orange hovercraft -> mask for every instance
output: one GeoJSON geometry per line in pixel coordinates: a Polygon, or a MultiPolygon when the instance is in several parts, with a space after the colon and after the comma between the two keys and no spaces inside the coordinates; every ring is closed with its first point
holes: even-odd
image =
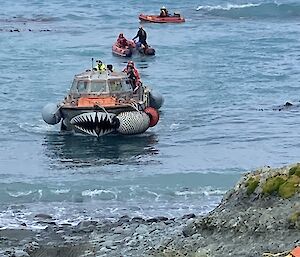
{"type": "Polygon", "coordinates": [[[49,103],[43,108],[42,115],[45,122],[49,124],[54,125],[61,122],[61,130],[68,131],[72,131],[76,133],[81,133],[98,137],[109,134],[118,134],[129,135],[144,133],[148,128],[156,125],[159,119],[159,114],[158,110],[162,105],[164,101],[163,97],[158,93],[141,83],[137,89],[133,90],[132,81],[125,72],[116,72],[111,69],[107,69],[101,72],[91,69],[79,74],[75,75],[73,82],[68,94],[62,102],[58,104],[49,103]]]}

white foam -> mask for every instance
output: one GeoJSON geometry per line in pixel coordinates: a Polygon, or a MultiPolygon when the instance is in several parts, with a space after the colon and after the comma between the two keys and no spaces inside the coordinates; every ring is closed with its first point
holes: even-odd
{"type": "Polygon", "coordinates": [[[22,196],[26,196],[32,194],[32,193],[31,189],[30,191],[20,192],[8,192],[9,195],[13,197],[17,197],[15,198],[22,196]]]}
{"type": "Polygon", "coordinates": [[[92,197],[99,196],[103,194],[113,194],[116,199],[117,197],[117,195],[113,192],[109,190],[100,189],[96,189],[92,190],[88,189],[90,190],[86,190],[82,192],[82,196],[87,196],[92,197]]]}
{"type": "Polygon", "coordinates": [[[175,195],[180,196],[184,196],[201,195],[207,196],[216,195],[222,195],[226,193],[226,191],[222,190],[214,189],[214,190],[209,188],[205,188],[198,191],[187,191],[189,190],[181,191],[177,191],[176,190],[175,195]]]}
{"type": "Polygon", "coordinates": [[[180,124],[176,123],[174,123],[170,125],[170,129],[173,130],[175,130],[179,128],[180,124]]]}
{"type": "Polygon", "coordinates": [[[158,201],[160,197],[160,195],[152,191],[147,190],[146,192],[150,194],[155,196],[155,201],[158,201]]]}
{"type": "Polygon", "coordinates": [[[223,10],[240,9],[252,7],[256,7],[262,5],[260,4],[251,4],[253,3],[237,5],[238,4],[229,4],[229,3],[225,6],[220,5],[212,6],[208,5],[202,6],[197,6],[199,7],[195,10],[199,10],[197,11],[202,10],[208,11],[217,10],[223,10]]]}
{"type": "Polygon", "coordinates": [[[49,125],[44,122],[41,122],[37,124],[35,123],[25,123],[27,122],[18,124],[19,128],[24,131],[30,133],[41,134],[45,134],[45,132],[56,132],[56,134],[59,130],[58,131],[57,126],[49,125]]]}
{"type": "Polygon", "coordinates": [[[41,199],[43,195],[43,192],[40,188],[38,191],[39,197],[39,199],[41,199]]]}
{"type": "Polygon", "coordinates": [[[36,224],[36,222],[35,222],[30,219],[27,218],[33,214],[30,212],[17,212],[17,213],[10,209],[0,213],[0,221],[1,227],[0,225],[0,230],[11,229],[19,229],[38,230],[42,230],[47,228],[47,225],[36,224]],[[21,225],[26,222],[26,226],[21,225]]]}
{"type": "Polygon", "coordinates": [[[51,192],[58,195],[61,194],[65,194],[70,192],[70,189],[58,189],[54,190],[51,190],[51,192]]]}

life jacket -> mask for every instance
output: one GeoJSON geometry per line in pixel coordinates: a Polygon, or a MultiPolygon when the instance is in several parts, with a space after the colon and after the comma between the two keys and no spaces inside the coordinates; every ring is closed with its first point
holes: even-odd
{"type": "Polygon", "coordinates": [[[95,68],[96,68],[97,71],[102,72],[106,70],[106,68],[105,64],[101,63],[101,64],[98,63],[95,68]]]}
{"type": "Polygon", "coordinates": [[[133,89],[135,89],[135,88],[140,82],[140,76],[138,71],[134,66],[132,70],[128,68],[128,66],[123,69],[123,72],[126,72],[130,80],[131,79],[133,83],[133,89]]]}
{"type": "Polygon", "coordinates": [[[124,38],[118,38],[117,43],[120,47],[124,47],[128,45],[126,38],[122,37],[124,38]]]}
{"type": "Polygon", "coordinates": [[[138,71],[134,66],[134,73],[137,79],[137,81],[140,81],[140,76],[138,71]]]}

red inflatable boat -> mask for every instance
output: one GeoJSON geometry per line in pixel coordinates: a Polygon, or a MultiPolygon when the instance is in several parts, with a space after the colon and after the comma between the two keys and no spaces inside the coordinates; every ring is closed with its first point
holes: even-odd
{"type": "Polygon", "coordinates": [[[148,22],[159,23],[180,23],[185,22],[185,19],[178,14],[174,13],[176,14],[165,17],[161,17],[158,15],[149,15],[141,14],[139,15],[139,19],[142,21],[148,22]]]}
{"type": "Polygon", "coordinates": [[[135,48],[135,44],[134,42],[130,40],[130,42],[128,39],[128,46],[127,46],[124,48],[120,47],[117,43],[113,44],[112,48],[112,52],[117,55],[123,57],[131,57],[133,53],[133,49],[135,48]]]}

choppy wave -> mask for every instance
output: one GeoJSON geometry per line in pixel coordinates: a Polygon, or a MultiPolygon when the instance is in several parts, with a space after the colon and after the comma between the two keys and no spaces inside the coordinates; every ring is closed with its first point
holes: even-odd
{"type": "Polygon", "coordinates": [[[47,23],[59,21],[61,20],[60,18],[56,17],[52,16],[54,17],[48,16],[38,15],[31,17],[26,17],[19,15],[21,16],[17,16],[10,18],[2,18],[1,17],[0,22],[9,23],[47,23]]]}
{"type": "Polygon", "coordinates": [[[210,187],[204,187],[199,190],[195,191],[187,190],[176,191],[175,194],[175,195],[180,196],[186,196],[184,197],[191,196],[212,196],[221,196],[226,193],[226,190],[222,190],[214,189],[210,187]]]}
{"type": "Polygon", "coordinates": [[[65,194],[70,192],[70,189],[57,189],[55,190],[50,190],[51,193],[58,194],[65,194]]]}
{"type": "Polygon", "coordinates": [[[27,196],[33,193],[31,190],[30,191],[16,192],[7,192],[8,194],[9,195],[13,197],[16,197],[27,196]]]}
{"type": "Polygon", "coordinates": [[[99,182],[86,181],[83,186],[80,182],[70,182],[63,186],[56,186],[52,184],[8,183],[10,184],[1,183],[0,196],[0,201],[7,204],[12,203],[16,203],[20,204],[24,203],[54,202],[65,201],[71,203],[79,202],[102,201],[124,201],[133,202],[131,201],[141,202],[145,200],[154,201],[162,201],[162,202],[176,199],[180,202],[182,197],[191,199],[192,200],[209,196],[214,196],[221,197],[226,191],[218,188],[203,186],[202,185],[189,187],[174,185],[171,187],[161,187],[160,185],[149,187],[148,185],[138,186],[132,184],[118,185],[112,185],[107,187],[99,182]]]}
{"type": "Polygon", "coordinates": [[[100,189],[96,189],[92,190],[88,189],[89,190],[85,190],[80,194],[84,197],[91,197],[89,198],[94,199],[98,198],[102,200],[109,200],[116,199],[117,197],[117,193],[110,190],[100,189]]]}
{"type": "Polygon", "coordinates": [[[284,4],[273,2],[268,3],[251,3],[243,4],[237,5],[239,4],[232,4],[228,3],[223,5],[208,5],[198,6],[197,11],[201,12],[203,15],[210,16],[215,16],[229,18],[282,18],[286,19],[291,18],[300,17],[300,3],[288,3],[284,4]]]}
{"type": "Polygon", "coordinates": [[[0,202],[4,204],[22,204],[51,203],[64,202],[72,204],[77,203],[88,203],[97,201],[100,205],[115,202],[122,202],[124,208],[128,204],[152,203],[157,202],[162,204],[177,201],[185,205],[187,200],[192,201],[205,201],[211,197],[219,198],[224,194],[226,190],[239,176],[235,174],[223,174],[211,173],[205,174],[191,173],[183,174],[175,173],[166,175],[156,175],[132,178],[129,179],[124,177],[120,180],[107,181],[101,175],[101,178],[94,178],[73,180],[55,181],[43,180],[33,183],[29,181],[11,182],[10,180],[0,183],[0,202]]]}

